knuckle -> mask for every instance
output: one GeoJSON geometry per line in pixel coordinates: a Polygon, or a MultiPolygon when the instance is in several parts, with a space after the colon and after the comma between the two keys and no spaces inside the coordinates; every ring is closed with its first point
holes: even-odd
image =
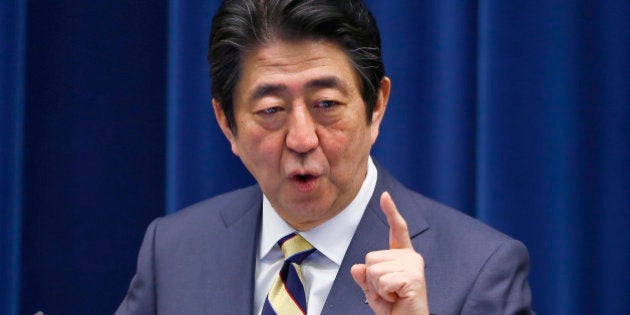
{"type": "Polygon", "coordinates": [[[414,252],[415,259],[423,265],[424,265],[424,260],[423,256],[419,253],[418,252],[414,252]]]}
{"type": "Polygon", "coordinates": [[[408,226],[406,222],[407,221],[402,220],[400,223],[400,227],[401,231],[407,233],[408,235],[408,226]]]}
{"type": "Polygon", "coordinates": [[[370,265],[377,260],[377,256],[378,256],[376,252],[369,252],[365,257],[365,261],[367,265],[370,265]]]}

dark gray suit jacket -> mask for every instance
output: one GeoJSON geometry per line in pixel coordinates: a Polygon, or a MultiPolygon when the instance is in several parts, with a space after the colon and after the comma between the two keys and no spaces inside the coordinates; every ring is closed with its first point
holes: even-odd
{"type": "MultiPolygon", "coordinates": [[[[424,258],[426,265],[425,273],[430,312],[436,314],[528,314],[530,310],[530,290],[527,280],[529,268],[529,256],[523,244],[493,229],[478,221],[407,189],[380,167],[376,188],[348,249],[321,314],[371,314],[362,291],[354,282],[349,269],[354,263],[361,263],[368,252],[388,248],[388,223],[378,204],[382,191],[389,191],[399,210],[407,222],[414,247],[424,258]]],[[[157,219],[149,226],[140,250],[136,274],[132,280],[129,291],[115,314],[252,314],[254,285],[255,264],[262,208],[262,194],[258,186],[252,186],[207,200],[168,216],[157,219]]]]}

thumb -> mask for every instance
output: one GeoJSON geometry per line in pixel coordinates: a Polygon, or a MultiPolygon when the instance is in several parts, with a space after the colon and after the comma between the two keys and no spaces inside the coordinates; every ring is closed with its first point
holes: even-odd
{"type": "Polygon", "coordinates": [[[367,290],[366,269],[366,265],[364,264],[356,264],[351,267],[351,274],[354,280],[357,284],[364,292],[367,290]]]}

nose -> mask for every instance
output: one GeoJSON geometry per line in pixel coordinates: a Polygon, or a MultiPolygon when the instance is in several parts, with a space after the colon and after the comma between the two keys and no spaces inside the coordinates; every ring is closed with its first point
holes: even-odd
{"type": "Polygon", "coordinates": [[[320,144],[316,130],[317,125],[307,108],[304,106],[294,106],[289,117],[289,122],[287,126],[286,145],[291,150],[298,153],[307,153],[316,148],[320,144]]]}

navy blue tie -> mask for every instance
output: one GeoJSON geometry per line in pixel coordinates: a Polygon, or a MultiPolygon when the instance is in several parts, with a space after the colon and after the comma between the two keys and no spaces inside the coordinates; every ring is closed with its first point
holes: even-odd
{"type": "Polygon", "coordinates": [[[278,243],[285,257],[285,260],[279,273],[271,287],[262,310],[262,315],[295,315],[307,313],[307,304],[300,264],[307,257],[315,251],[311,244],[298,234],[292,233],[279,240],[278,243]]]}

